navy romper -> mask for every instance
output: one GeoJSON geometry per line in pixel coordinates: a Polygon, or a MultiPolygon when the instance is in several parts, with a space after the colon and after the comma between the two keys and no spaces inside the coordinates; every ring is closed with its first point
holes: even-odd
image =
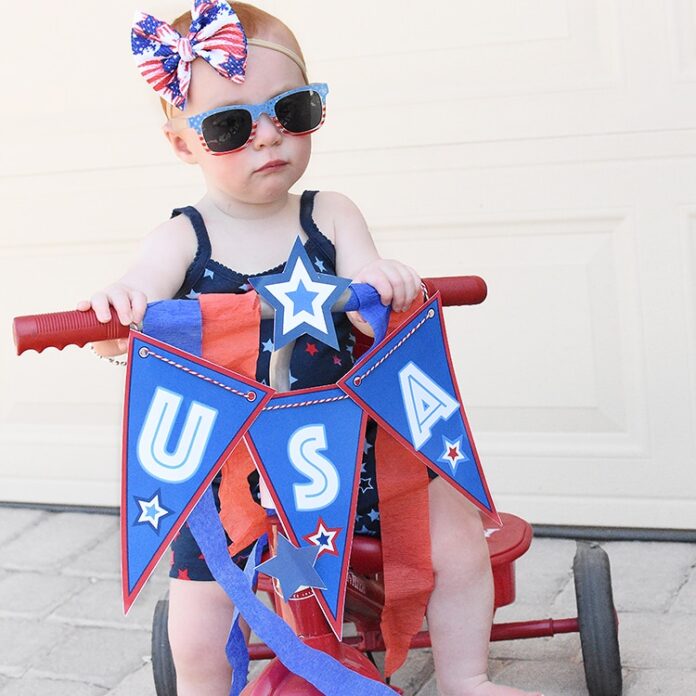
{"type": "MultiPolygon", "coordinates": [[[[296,342],[291,361],[290,374],[291,390],[333,384],[351,368],[354,362],[352,353],[355,342],[350,321],[344,314],[334,314],[334,318],[339,346],[338,351],[311,337],[302,336],[296,342]]],[[[249,277],[231,269],[211,258],[211,246],[207,230],[201,215],[193,206],[173,210],[172,217],[183,213],[191,221],[198,240],[198,248],[194,259],[188,269],[182,286],[176,295],[176,299],[196,299],[200,293],[230,293],[241,294],[250,290],[249,277]]],[[[379,517],[375,468],[374,445],[376,430],[374,422],[369,421],[365,440],[354,532],[361,535],[379,536],[379,517]]],[[[336,251],[334,245],[316,226],[312,214],[316,191],[306,191],[301,195],[300,212],[300,224],[308,239],[303,247],[319,273],[336,274],[336,251]]],[[[186,524],[172,543],[172,563],[169,577],[202,581],[213,580],[202,554],[186,524]]],[[[260,343],[256,374],[256,380],[267,385],[270,357],[273,347],[273,320],[261,320],[260,343]]],[[[249,478],[251,495],[259,502],[258,473],[254,472],[249,478]]],[[[220,479],[219,474],[212,483],[217,505],[220,479]]],[[[281,266],[255,275],[264,275],[282,272],[281,266]]],[[[248,555],[248,549],[234,558],[240,564],[248,555]]]]}

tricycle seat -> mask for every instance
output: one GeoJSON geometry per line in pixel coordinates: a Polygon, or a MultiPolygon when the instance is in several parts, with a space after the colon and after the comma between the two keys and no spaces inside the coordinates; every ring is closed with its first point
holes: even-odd
{"type": "MultiPolygon", "coordinates": [[[[495,606],[499,607],[512,603],[515,593],[514,561],[526,552],[531,544],[532,528],[526,521],[512,514],[500,513],[503,524],[500,528],[490,525],[489,521],[484,519],[485,531],[493,570],[495,590],[495,606]]],[[[370,576],[380,573],[382,568],[381,540],[370,537],[354,536],[351,557],[351,567],[357,574],[370,576]]]]}

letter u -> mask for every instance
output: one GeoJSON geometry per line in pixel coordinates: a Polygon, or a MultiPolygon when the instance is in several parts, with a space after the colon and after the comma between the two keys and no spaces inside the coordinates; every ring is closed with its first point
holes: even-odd
{"type": "Polygon", "coordinates": [[[183,401],[183,396],[158,386],[151,402],[138,439],[137,448],[138,459],[143,469],[150,475],[159,480],[171,483],[180,483],[194,475],[201,463],[218,411],[212,407],[193,401],[190,407],[175,450],[171,452],[166,449],[177,414],[183,401]]]}

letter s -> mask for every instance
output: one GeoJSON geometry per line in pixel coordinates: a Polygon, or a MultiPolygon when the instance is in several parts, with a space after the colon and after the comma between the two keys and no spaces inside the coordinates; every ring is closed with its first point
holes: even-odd
{"type": "Polygon", "coordinates": [[[288,455],[290,462],[295,469],[310,480],[306,483],[295,483],[293,487],[296,509],[300,511],[313,511],[320,510],[330,505],[336,498],[340,489],[340,478],[336,469],[332,462],[318,452],[327,448],[326,434],[324,424],[302,426],[292,434],[288,442],[288,455]]]}

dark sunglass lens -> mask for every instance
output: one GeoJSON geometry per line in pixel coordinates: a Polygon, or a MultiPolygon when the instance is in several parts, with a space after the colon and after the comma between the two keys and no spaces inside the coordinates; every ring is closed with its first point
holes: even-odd
{"type": "Polygon", "coordinates": [[[202,134],[207,145],[214,152],[229,152],[240,148],[247,142],[252,130],[252,121],[251,114],[245,109],[235,109],[214,114],[205,118],[201,124],[202,134]]]}
{"type": "Polygon", "coordinates": [[[276,103],[275,110],[276,116],[281,125],[288,131],[294,133],[303,133],[316,129],[321,122],[323,109],[321,95],[313,89],[294,93],[283,98],[276,103]]]}

